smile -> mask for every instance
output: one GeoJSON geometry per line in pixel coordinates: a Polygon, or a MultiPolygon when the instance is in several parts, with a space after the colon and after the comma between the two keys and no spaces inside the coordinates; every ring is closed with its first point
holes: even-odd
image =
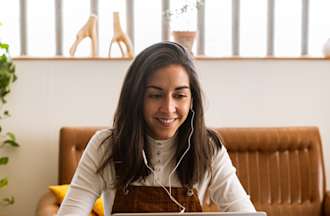
{"type": "Polygon", "coordinates": [[[176,118],[170,118],[172,119],[164,118],[157,118],[160,122],[161,123],[165,126],[168,126],[176,120],[176,118]]]}

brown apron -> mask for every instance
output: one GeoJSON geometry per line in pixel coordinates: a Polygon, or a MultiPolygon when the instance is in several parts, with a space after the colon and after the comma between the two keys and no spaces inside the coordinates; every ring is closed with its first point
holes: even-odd
{"type": "MultiPolygon", "coordinates": [[[[172,201],[164,189],[160,187],[144,186],[133,186],[129,185],[126,190],[117,190],[112,211],[112,213],[141,213],[164,212],[178,212],[181,210],[179,206],[172,201]]],[[[185,207],[185,212],[202,212],[202,208],[198,198],[198,194],[196,189],[190,189],[177,187],[173,187],[171,193],[174,198],[182,205],[185,207]]]]}

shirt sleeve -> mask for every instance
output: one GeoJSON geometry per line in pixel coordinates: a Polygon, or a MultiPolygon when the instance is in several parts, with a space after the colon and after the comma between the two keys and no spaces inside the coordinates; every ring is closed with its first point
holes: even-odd
{"type": "Polygon", "coordinates": [[[104,183],[101,175],[96,173],[101,161],[104,152],[100,145],[106,138],[110,134],[108,130],[103,130],[97,132],[91,139],[88,144],[81,158],[73,178],[71,182],[70,187],[66,196],[60,207],[58,212],[58,216],[68,215],[87,216],[89,215],[96,200],[100,195],[104,189],[104,183]]]}
{"type": "Polygon", "coordinates": [[[217,152],[213,159],[212,164],[212,175],[211,181],[209,187],[210,198],[219,206],[221,211],[229,212],[233,212],[237,211],[242,212],[256,212],[255,208],[240,182],[236,174],[236,170],[232,163],[225,147],[222,145],[221,149],[217,152]]]}

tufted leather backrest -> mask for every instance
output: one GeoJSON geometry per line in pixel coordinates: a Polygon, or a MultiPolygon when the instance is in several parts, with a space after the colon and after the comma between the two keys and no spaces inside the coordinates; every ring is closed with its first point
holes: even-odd
{"type": "MultiPolygon", "coordinates": [[[[237,173],[244,187],[251,196],[253,202],[258,210],[266,211],[269,216],[288,216],[292,215],[313,216],[321,215],[322,209],[322,203],[325,191],[325,178],[321,142],[318,128],[314,127],[287,127],[285,128],[220,128],[216,129],[222,139],[237,170],[237,173]]],[[[91,137],[100,127],[96,128],[92,127],[79,127],[73,128],[66,127],[61,129],[60,134],[59,177],[59,184],[70,183],[71,180],[83,150],[91,137]]]]}
{"type": "Polygon", "coordinates": [[[325,191],[325,180],[323,160],[319,130],[315,127],[289,127],[287,128],[229,128],[217,129],[224,141],[241,182],[250,195],[253,202],[258,210],[266,211],[269,216],[277,216],[304,215],[312,216],[321,215],[322,207],[322,203],[325,191]]]}
{"type": "Polygon", "coordinates": [[[90,139],[96,131],[102,129],[102,127],[64,127],[60,129],[59,163],[59,169],[58,184],[69,184],[74,174],[76,168],[81,157],[82,153],[90,139]]]}

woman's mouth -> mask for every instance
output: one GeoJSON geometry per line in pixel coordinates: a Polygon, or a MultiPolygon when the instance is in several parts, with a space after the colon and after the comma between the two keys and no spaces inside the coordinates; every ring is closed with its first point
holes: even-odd
{"type": "Polygon", "coordinates": [[[157,119],[161,124],[162,125],[165,127],[167,127],[171,126],[171,124],[177,119],[175,118],[157,118],[157,119]]]}

